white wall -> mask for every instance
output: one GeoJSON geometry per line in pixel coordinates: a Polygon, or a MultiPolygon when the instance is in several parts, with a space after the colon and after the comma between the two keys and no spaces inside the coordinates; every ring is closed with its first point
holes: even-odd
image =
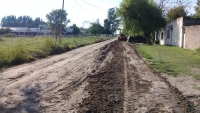
{"type": "Polygon", "coordinates": [[[157,32],[158,34],[157,33],[157,38],[160,42],[160,45],[165,45],[165,28],[162,28],[161,30],[157,32]],[[163,32],[163,37],[162,35],[163,32]]]}
{"type": "Polygon", "coordinates": [[[183,17],[179,17],[181,18],[178,18],[169,22],[167,22],[165,29],[165,44],[167,45],[171,45],[175,46],[182,47],[183,41],[182,43],[183,39],[182,41],[183,37],[183,27],[182,29],[183,25],[183,17]],[[172,25],[172,30],[171,28],[172,25]],[[168,36],[169,33],[169,38],[168,36]]]}

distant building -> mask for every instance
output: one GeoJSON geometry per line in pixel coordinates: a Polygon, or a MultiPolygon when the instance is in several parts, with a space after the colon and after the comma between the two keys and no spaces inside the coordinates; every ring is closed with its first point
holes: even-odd
{"type": "Polygon", "coordinates": [[[176,19],[175,19],[166,23],[166,26],[156,33],[155,38],[160,41],[160,44],[163,45],[168,45],[177,46],[183,48],[195,50],[194,49],[200,48],[200,20],[198,17],[197,19],[186,17],[181,17],[176,19]]]}
{"type": "Polygon", "coordinates": [[[51,35],[52,34],[52,30],[47,30],[47,25],[39,25],[39,28],[35,28],[21,27],[0,27],[3,28],[10,28],[11,29],[11,33],[13,33],[17,36],[30,36],[45,35],[51,35]]]}
{"type": "Polygon", "coordinates": [[[66,30],[66,35],[73,35],[73,28],[68,27],[64,29],[66,30]]]}

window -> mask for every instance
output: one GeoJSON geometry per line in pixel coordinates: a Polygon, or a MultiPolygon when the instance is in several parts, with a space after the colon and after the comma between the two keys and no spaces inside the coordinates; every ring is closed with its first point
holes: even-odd
{"type": "Polygon", "coordinates": [[[170,30],[167,30],[167,38],[170,38],[170,30]]]}

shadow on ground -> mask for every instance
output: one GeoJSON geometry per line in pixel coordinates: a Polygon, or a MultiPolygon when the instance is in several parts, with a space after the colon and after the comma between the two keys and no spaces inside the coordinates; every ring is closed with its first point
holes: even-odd
{"type": "Polygon", "coordinates": [[[15,103],[17,104],[11,108],[7,108],[9,107],[5,105],[1,105],[0,103],[0,113],[37,113],[41,112],[40,109],[41,109],[40,100],[38,98],[41,96],[38,93],[40,89],[40,87],[41,86],[37,85],[34,87],[33,87],[29,85],[30,86],[27,86],[21,90],[22,93],[25,98],[23,101],[15,103]]]}

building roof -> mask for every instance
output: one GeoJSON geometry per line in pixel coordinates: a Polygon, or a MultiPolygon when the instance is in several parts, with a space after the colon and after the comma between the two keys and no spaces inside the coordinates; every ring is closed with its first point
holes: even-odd
{"type": "Polygon", "coordinates": [[[66,27],[66,32],[73,32],[73,29],[69,27],[67,29],[66,27]]]}
{"type": "Polygon", "coordinates": [[[31,32],[36,32],[40,31],[40,28],[29,28],[31,32]]]}

